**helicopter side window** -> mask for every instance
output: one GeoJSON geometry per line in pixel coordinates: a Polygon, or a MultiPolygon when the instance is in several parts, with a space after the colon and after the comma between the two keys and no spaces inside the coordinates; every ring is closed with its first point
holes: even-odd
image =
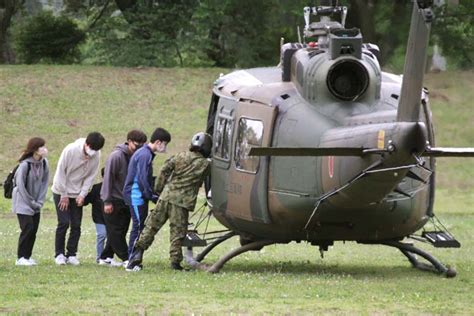
{"type": "Polygon", "coordinates": [[[219,117],[217,123],[215,139],[214,144],[214,156],[226,160],[230,160],[230,148],[232,132],[232,121],[228,119],[223,117],[219,117]]]}
{"type": "Polygon", "coordinates": [[[258,156],[248,156],[251,147],[260,147],[262,143],[263,133],[263,123],[258,120],[249,119],[245,118],[241,118],[239,121],[235,151],[235,160],[236,168],[240,170],[255,173],[257,172],[260,159],[258,156]]]}

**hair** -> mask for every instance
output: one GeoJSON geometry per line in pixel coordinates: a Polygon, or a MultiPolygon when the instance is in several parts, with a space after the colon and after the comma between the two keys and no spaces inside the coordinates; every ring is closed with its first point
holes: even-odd
{"type": "Polygon", "coordinates": [[[165,142],[169,143],[171,141],[171,137],[170,133],[166,130],[162,128],[157,128],[153,133],[151,136],[150,142],[153,143],[159,140],[161,142],[165,142]]]}
{"type": "Polygon", "coordinates": [[[105,140],[103,136],[98,132],[92,132],[88,134],[88,135],[85,142],[92,150],[100,150],[104,146],[105,140]]]}
{"type": "Polygon", "coordinates": [[[45,145],[45,140],[42,138],[38,137],[34,137],[29,140],[25,149],[19,159],[19,163],[20,162],[28,158],[33,156],[34,152],[35,152],[41,147],[45,145]]]}
{"type": "Polygon", "coordinates": [[[127,140],[130,140],[139,143],[143,144],[144,143],[147,141],[147,137],[145,133],[140,130],[132,130],[128,132],[127,136],[127,140]]]}

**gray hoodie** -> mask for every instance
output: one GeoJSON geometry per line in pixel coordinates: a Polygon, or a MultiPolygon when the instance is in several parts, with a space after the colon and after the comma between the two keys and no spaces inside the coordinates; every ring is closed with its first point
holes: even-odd
{"type": "Polygon", "coordinates": [[[59,159],[55,175],[53,180],[52,191],[62,197],[76,198],[79,196],[86,197],[92,186],[99,170],[100,155],[100,151],[92,157],[87,157],[84,151],[85,138],[81,138],[66,146],[62,152],[59,159]]]}
{"type": "Polygon", "coordinates": [[[101,190],[101,199],[107,204],[115,200],[123,200],[123,189],[128,170],[128,166],[131,155],[128,149],[128,145],[125,143],[116,146],[108,158],[105,165],[103,182],[101,190]]]}
{"type": "Polygon", "coordinates": [[[46,159],[36,160],[32,157],[29,157],[21,162],[15,174],[14,179],[15,186],[12,195],[12,210],[14,213],[33,216],[35,213],[39,213],[44,203],[48,188],[49,166],[46,159]],[[28,171],[28,164],[30,165],[29,172],[28,171]]]}

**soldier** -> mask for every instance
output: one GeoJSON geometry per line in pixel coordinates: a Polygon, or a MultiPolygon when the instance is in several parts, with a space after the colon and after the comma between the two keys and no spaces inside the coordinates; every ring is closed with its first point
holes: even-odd
{"type": "Polygon", "coordinates": [[[207,159],[210,155],[212,147],[212,140],[211,136],[202,132],[193,136],[189,150],[170,157],[165,163],[161,170],[159,178],[156,186],[156,191],[160,196],[157,206],[150,214],[145,223],[145,227],[130,256],[127,271],[140,271],[143,253],[153,243],[154,237],[169,218],[170,224],[170,252],[171,268],[175,270],[183,270],[181,263],[183,259],[182,248],[182,242],[187,233],[188,216],[189,212],[194,210],[195,205],[199,189],[208,173],[210,168],[210,160],[207,159]]]}

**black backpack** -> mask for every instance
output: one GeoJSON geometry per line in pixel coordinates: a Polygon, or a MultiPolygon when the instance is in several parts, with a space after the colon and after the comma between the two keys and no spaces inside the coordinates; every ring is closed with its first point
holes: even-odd
{"type": "MultiPolygon", "coordinates": [[[[11,199],[12,197],[13,190],[15,186],[14,179],[15,174],[20,164],[18,164],[8,175],[5,180],[3,184],[4,192],[4,197],[7,199],[11,199]]],[[[27,163],[28,166],[26,175],[26,179],[28,178],[28,174],[30,170],[30,163],[27,163]]]]}

